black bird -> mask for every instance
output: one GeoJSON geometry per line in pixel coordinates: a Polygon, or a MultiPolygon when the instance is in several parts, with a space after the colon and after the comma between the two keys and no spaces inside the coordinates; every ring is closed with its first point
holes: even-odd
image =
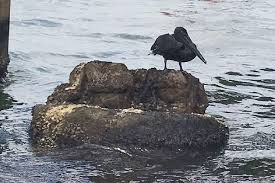
{"type": "Polygon", "coordinates": [[[153,45],[152,44],[151,50],[154,55],[158,54],[163,56],[165,65],[164,69],[167,69],[166,64],[167,60],[171,60],[179,62],[180,70],[183,71],[181,63],[183,62],[187,62],[193,60],[197,55],[205,64],[207,63],[195,45],[190,38],[185,28],[181,27],[176,27],[173,34],[172,35],[168,34],[160,35],[156,40],[153,45]]]}

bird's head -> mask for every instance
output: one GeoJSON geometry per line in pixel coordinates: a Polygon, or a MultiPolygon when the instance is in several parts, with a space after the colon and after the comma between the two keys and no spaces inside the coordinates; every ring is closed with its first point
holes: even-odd
{"type": "Polygon", "coordinates": [[[188,35],[187,30],[185,28],[181,27],[176,27],[174,31],[174,33],[175,35],[180,34],[188,35]]]}
{"type": "Polygon", "coordinates": [[[176,27],[174,31],[174,35],[176,39],[183,43],[184,45],[185,46],[193,51],[196,55],[197,56],[206,64],[207,63],[206,61],[201,54],[194,43],[192,41],[188,34],[186,29],[182,27],[176,27]]]}

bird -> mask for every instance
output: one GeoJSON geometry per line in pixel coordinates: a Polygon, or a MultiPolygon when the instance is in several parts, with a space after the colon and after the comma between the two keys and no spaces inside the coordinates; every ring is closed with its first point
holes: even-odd
{"type": "Polygon", "coordinates": [[[154,55],[159,55],[163,56],[164,60],[164,70],[168,69],[167,68],[167,60],[177,61],[178,62],[180,67],[180,71],[183,71],[182,66],[182,62],[188,62],[192,60],[197,56],[206,64],[207,62],[197,48],[197,47],[192,41],[188,34],[186,29],[182,27],[176,27],[173,34],[164,34],[159,36],[151,47],[151,53],[154,55]]]}

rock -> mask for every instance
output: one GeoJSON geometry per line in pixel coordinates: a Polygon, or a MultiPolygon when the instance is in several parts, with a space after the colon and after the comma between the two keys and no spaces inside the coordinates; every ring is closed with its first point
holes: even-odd
{"type": "Polygon", "coordinates": [[[173,70],[167,70],[165,71],[153,69],[145,70],[146,69],[128,70],[124,64],[110,63],[96,61],[78,65],[72,72],[70,75],[69,83],[58,86],[52,95],[48,97],[47,104],[85,104],[113,109],[117,109],[134,108],[143,110],[179,112],[190,113],[197,113],[204,114],[208,104],[207,96],[203,86],[198,79],[189,74],[173,70]]]}
{"type": "Polygon", "coordinates": [[[38,105],[34,108],[32,126],[31,125],[33,143],[36,145],[49,148],[56,147],[69,147],[84,144],[119,145],[128,146],[135,146],[147,148],[157,148],[180,149],[188,147],[197,148],[206,148],[212,146],[219,146],[226,142],[228,130],[223,123],[218,122],[215,118],[206,115],[196,114],[171,113],[167,112],[151,111],[143,111],[139,109],[109,109],[81,104],[66,104],[57,106],[47,105],[38,105]]]}
{"type": "Polygon", "coordinates": [[[208,105],[207,97],[203,86],[198,79],[187,73],[173,70],[160,71],[155,69],[148,69],[128,70],[124,64],[95,61],[84,64],[80,64],[70,73],[69,83],[62,84],[56,88],[52,95],[49,96],[46,105],[38,105],[34,107],[31,128],[31,137],[34,144],[41,147],[69,147],[84,144],[135,146],[147,148],[165,148],[172,149],[197,148],[205,148],[215,146],[220,146],[225,143],[228,135],[228,129],[225,125],[209,115],[203,115],[208,105]]]}

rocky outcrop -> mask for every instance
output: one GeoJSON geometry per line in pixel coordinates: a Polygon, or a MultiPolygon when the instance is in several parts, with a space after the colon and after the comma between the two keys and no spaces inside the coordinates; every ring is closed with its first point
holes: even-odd
{"type": "Polygon", "coordinates": [[[58,86],[52,95],[48,97],[47,104],[84,104],[103,107],[103,108],[118,109],[132,108],[144,110],[177,112],[190,113],[197,113],[204,114],[208,104],[207,97],[203,86],[198,79],[187,73],[183,73],[179,71],[171,70],[162,71],[162,70],[151,69],[147,70],[143,69],[133,70],[128,70],[124,64],[102,62],[96,61],[78,65],[72,72],[70,75],[69,83],[58,86]]]}
{"type": "Polygon", "coordinates": [[[63,84],[57,87],[51,96],[49,96],[46,105],[38,105],[33,108],[33,118],[31,126],[31,136],[34,144],[43,147],[65,147],[86,144],[135,146],[147,148],[159,148],[180,149],[188,147],[197,148],[206,148],[212,146],[219,146],[225,143],[228,135],[228,128],[222,123],[210,116],[204,114],[208,103],[204,88],[198,79],[187,73],[173,70],[160,71],[155,69],[148,69],[128,70],[124,64],[96,61],[85,64],[81,64],[76,67],[70,75],[69,83],[63,84]]]}
{"type": "Polygon", "coordinates": [[[214,146],[222,144],[226,141],[227,130],[224,125],[213,118],[209,116],[197,114],[187,114],[163,112],[151,111],[144,111],[132,108],[128,109],[109,109],[80,104],[67,104],[55,106],[39,105],[34,108],[32,128],[32,135],[35,144],[46,147],[54,147],[73,146],[87,143],[108,145],[112,144],[129,146],[130,145],[149,148],[161,148],[178,149],[188,147],[205,148],[209,146],[214,146]]]}

